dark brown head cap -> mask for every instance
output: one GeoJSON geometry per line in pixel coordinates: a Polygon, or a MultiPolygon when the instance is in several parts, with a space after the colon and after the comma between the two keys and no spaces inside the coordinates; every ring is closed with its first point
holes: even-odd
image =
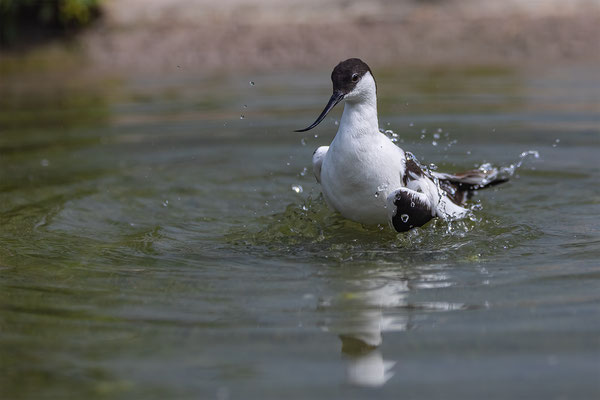
{"type": "Polygon", "coordinates": [[[356,85],[365,74],[369,72],[373,75],[368,65],[358,58],[351,58],[339,63],[333,70],[331,77],[333,84],[333,92],[340,92],[344,94],[350,93],[354,89],[356,85]]]}

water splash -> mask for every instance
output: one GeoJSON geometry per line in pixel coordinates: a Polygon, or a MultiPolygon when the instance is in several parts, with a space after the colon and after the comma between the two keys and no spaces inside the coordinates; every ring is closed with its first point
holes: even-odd
{"type": "MultiPolygon", "coordinates": [[[[499,173],[507,177],[511,177],[515,174],[518,169],[522,167],[525,162],[530,159],[539,159],[540,157],[539,152],[535,150],[529,150],[521,153],[517,162],[511,164],[507,167],[503,167],[499,168],[499,173]]],[[[488,164],[484,164],[478,168],[481,168],[485,166],[489,166],[489,162],[488,164]]]]}
{"type": "Polygon", "coordinates": [[[437,218],[424,226],[404,233],[397,233],[391,228],[382,226],[374,227],[362,225],[344,218],[328,209],[321,194],[315,198],[311,196],[303,199],[301,203],[288,205],[285,210],[269,215],[253,217],[257,220],[247,226],[260,226],[259,231],[251,231],[245,225],[232,229],[224,239],[244,252],[254,252],[262,255],[303,258],[319,258],[342,262],[350,260],[388,260],[396,263],[401,259],[405,262],[429,260],[467,260],[480,259],[485,256],[516,246],[526,240],[538,237],[539,233],[533,228],[523,224],[515,224],[508,220],[499,220],[482,212],[475,217],[454,221],[447,221],[437,218]]]}
{"type": "Polygon", "coordinates": [[[387,136],[391,141],[395,143],[398,142],[399,137],[400,136],[391,129],[384,129],[380,128],[379,131],[387,136]]]}

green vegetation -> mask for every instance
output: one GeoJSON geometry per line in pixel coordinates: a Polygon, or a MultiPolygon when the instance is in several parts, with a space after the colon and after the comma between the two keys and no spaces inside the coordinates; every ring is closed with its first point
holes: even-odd
{"type": "Polygon", "coordinates": [[[0,0],[0,46],[13,46],[17,44],[38,42],[55,36],[71,33],[85,26],[95,19],[100,14],[99,0],[48,0],[44,1],[34,0],[0,0]]]}

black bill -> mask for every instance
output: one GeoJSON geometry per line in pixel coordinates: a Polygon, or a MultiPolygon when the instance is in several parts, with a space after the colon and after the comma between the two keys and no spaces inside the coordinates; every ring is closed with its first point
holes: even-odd
{"type": "Polygon", "coordinates": [[[305,129],[295,130],[295,132],[304,132],[312,129],[317,126],[334,107],[343,99],[344,95],[342,92],[334,92],[323,111],[322,112],[314,123],[305,129]]]}

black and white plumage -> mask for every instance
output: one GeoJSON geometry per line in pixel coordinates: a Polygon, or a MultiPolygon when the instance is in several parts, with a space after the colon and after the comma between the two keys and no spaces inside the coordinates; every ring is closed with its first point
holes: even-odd
{"type": "Polygon", "coordinates": [[[456,174],[439,173],[424,169],[411,155],[397,146],[385,135],[379,131],[377,111],[376,84],[369,66],[358,58],[352,58],[338,64],[332,72],[333,94],[324,110],[313,124],[297,132],[310,130],[319,124],[336,104],[345,100],[344,109],[337,134],[329,146],[321,146],[315,150],[312,161],[315,177],[321,185],[324,198],[328,206],[349,219],[368,225],[388,223],[400,232],[423,225],[433,218],[456,219],[466,216],[469,211],[462,206],[473,191],[507,181],[500,177],[496,169],[479,169],[456,174]]]}

